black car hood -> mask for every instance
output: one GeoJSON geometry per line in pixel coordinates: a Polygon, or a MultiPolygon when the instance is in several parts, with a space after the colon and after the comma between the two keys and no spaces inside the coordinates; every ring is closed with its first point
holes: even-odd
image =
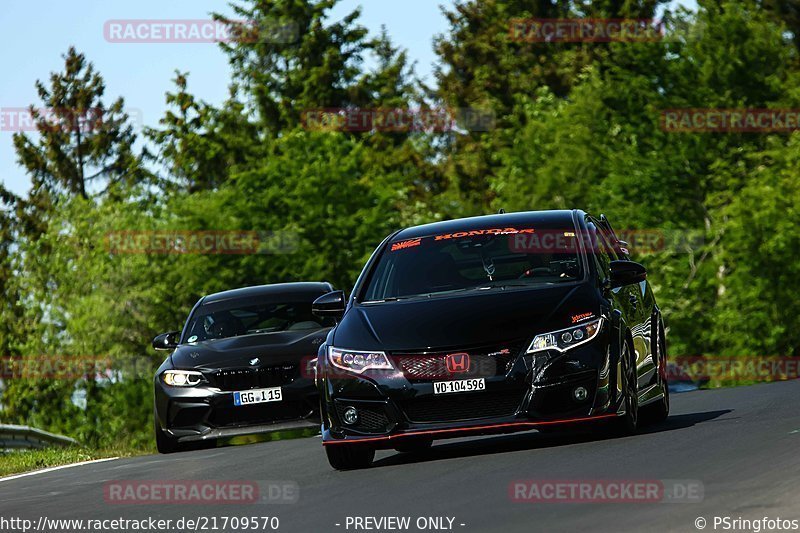
{"type": "Polygon", "coordinates": [[[299,362],[304,358],[312,358],[316,356],[319,345],[325,340],[330,328],[312,330],[288,331],[264,334],[255,334],[181,345],[172,353],[171,358],[174,368],[183,369],[211,369],[245,367],[253,366],[249,362],[256,357],[260,359],[260,366],[290,362],[299,362]]]}
{"type": "Polygon", "coordinates": [[[495,289],[428,298],[369,304],[358,304],[351,308],[334,331],[334,344],[343,348],[392,351],[405,350],[413,351],[436,348],[445,348],[532,338],[536,333],[569,327],[573,315],[599,312],[597,294],[587,283],[519,289],[495,289]]]}

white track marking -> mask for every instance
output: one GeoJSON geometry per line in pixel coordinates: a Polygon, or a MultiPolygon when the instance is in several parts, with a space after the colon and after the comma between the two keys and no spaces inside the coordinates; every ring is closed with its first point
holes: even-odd
{"type": "Polygon", "coordinates": [[[110,461],[118,459],[120,457],[107,458],[94,460],[75,463],[53,467],[43,469],[9,476],[0,478],[0,482],[8,481],[25,477],[71,468],[86,465],[97,463],[110,461]]]}

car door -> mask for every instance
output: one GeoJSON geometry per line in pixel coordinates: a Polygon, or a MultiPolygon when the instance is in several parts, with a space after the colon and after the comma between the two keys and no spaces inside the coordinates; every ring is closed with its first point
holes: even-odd
{"type": "MultiPolygon", "coordinates": [[[[650,324],[639,284],[611,288],[610,293],[616,307],[620,310],[627,325],[631,331],[634,352],[636,356],[640,390],[646,386],[655,370],[650,352],[649,332],[650,324]]],[[[611,261],[629,259],[625,256],[619,258],[615,251],[614,241],[604,224],[591,217],[587,223],[591,232],[595,233],[593,241],[596,248],[595,255],[605,276],[609,276],[611,261]]]]}
{"type": "MultiPolygon", "coordinates": [[[[635,353],[636,351],[640,390],[644,389],[652,380],[657,369],[653,356],[652,343],[652,300],[646,280],[642,282],[622,287],[620,297],[627,301],[629,314],[627,319],[632,334],[635,353]]],[[[631,260],[626,253],[620,252],[619,242],[607,220],[600,221],[599,232],[611,258],[615,260],[631,260]]]]}

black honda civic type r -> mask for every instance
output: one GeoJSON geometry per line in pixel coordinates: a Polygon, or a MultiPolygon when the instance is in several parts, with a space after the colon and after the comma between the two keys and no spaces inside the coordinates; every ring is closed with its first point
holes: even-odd
{"type": "Polygon", "coordinates": [[[194,306],[182,331],[162,334],[153,339],[154,349],[172,351],[155,374],[155,434],[158,451],[165,453],[183,450],[194,441],[205,441],[245,434],[302,428],[319,428],[318,408],[319,399],[314,382],[316,353],[334,323],[333,319],[312,315],[312,303],[318,297],[333,290],[331,284],[306,282],[268,285],[231,290],[202,297],[194,306]]]}
{"type": "Polygon", "coordinates": [[[633,433],[642,420],[664,420],[669,412],[664,326],[643,266],[629,259],[625,242],[618,240],[606,217],[595,218],[580,210],[500,214],[435,223],[401,230],[387,237],[367,262],[348,300],[340,290],[324,295],[314,303],[314,313],[339,320],[318,351],[318,384],[320,393],[323,443],[331,466],[339,470],[370,466],[376,449],[421,450],[437,439],[538,429],[549,430],[584,424],[591,428],[614,433],[633,433]]]}

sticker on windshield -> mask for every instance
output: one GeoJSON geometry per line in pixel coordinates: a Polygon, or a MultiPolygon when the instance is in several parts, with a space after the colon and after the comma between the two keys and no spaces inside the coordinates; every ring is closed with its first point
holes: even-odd
{"type": "Polygon", "coordinates": [[[532,228],[521,229],[511,228],[492,228],[490,229],[473,230],[446,234],[436,235],[434,239],[436,241],[475,236],[488,235],[506,235],[527,234],[531,234],[536,231],[532,228]]]}
{"type": "Polygon", "coordinates": [[[198,337],[195,335],[192,336],[187,339],[188,344],[189,343],[192,343],[196,341],[198,337]]]}
{"type": "MultiPolygon", "coordinates": [[[[512,228],[492,228],[488,229],[482,229],[457,232],[447,234],[433,235],[434,241],[438,241],[488,235],[515,235],[532,234],[536,231],[532,228],[520,229],[512,228]]],[[[392,252],[406,249],[418,246],[422,243],[422,239],[431,237],[420,237],[393,243],[390,248],[392,252]]]]}
{"type": "Polygon", "coordinates": [[[414,239],[403,241],[393,243],[391,247],[391,251],[396,251],[418,246],[421,244],[421,238],[414,239]]]}

